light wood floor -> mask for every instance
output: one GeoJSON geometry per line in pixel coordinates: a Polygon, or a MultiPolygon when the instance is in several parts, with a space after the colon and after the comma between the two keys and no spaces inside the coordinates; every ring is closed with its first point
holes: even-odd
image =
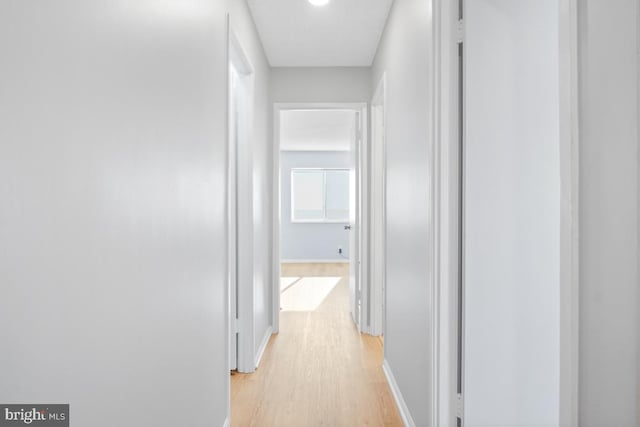
{"type": "Polygon", "coordinates": [[[302,304],[297,306],[297,299],[281,312],[279,334],[272,336],[258,370],[252,374],[233,374],[231,381],[231,423],[233,427],[255,426],[259,427],[368,426],[403,426],[382,369],[382,341],[378,338],[359,334],[350,317],[348,303],[348,264],[282,264],[282,277],[303,278],[291,286],[289,278],[285,294],[310,281],[303,279],[311,277],[325,278],[317,283],[332,284],[331,277],[340,278],[323,301],[312,311],[292,311],[316,305],[317,301],[310,303],[301,296],[302,304]]]}

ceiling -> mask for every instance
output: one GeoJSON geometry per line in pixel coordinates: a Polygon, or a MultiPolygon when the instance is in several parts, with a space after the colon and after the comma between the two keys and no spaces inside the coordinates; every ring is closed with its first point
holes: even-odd
{"type": "Polygon", "coordinates": [[[281,111],[280,116],[280,148],[284,151],[349,151],[355,126],[355,112],[347,110],[296,110],[294,111],[281,111]]]}
{"type": "Polygon", "coordinates": [[[331,0],[329,4],[321,7],[313,6],[306,0],[247,0],[269,61],[273,67],[297,66],[301,67],[320,66],[370,66],[373,61],[393,0],[331,0]]]}

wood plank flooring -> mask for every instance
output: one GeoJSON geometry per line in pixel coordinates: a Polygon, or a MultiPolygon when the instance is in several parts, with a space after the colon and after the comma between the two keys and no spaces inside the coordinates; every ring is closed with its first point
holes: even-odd
{"type": "Polygon", "coordinates": [[[305,300],[299,306],[295,300],[288,304],[289,310],[281,311],[279,334],[272,336],[258,370],[252,374],[234,374],[231,378],[231,427],[255,426],[260,427],[300,427],[329,426],[334,427],[381,426],[403,426],[402,422],[382,370],[382,341],[378,338],[360,334],[351,320],[348,304],[348,264],[282,264],[282,277],[290,277],[285,294],[294,290],[296,286],[305,286],[305,277],[325,278],[322,283],[332,284],[331,278],[340,278],[321,302],[305,300]],[[314,311],[294,311],[299,307],[308,308],[314,306],[314,311]],[[303,278],[292,286],[290,282],[296,278],[303,278]]]}

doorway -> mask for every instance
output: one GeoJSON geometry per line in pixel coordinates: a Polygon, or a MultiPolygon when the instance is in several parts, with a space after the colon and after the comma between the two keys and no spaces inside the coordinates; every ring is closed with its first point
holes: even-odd
{"type": "Polygon", "coordinates": [[[357,330],[362,332],[367,322],[365,301],[362,285],[365,271],[362,267],[366,253],[364,239],[366,235],[364,202],[366,190],[364,129],[366,104],[333,104],[289,105],[277,104],[275,108],[274,167],[274,194],[278,195],[275,202],[273,278],[274,287],[273,300],[273,315],[274,331],[280,331],[280,312],[317,309],[340,285],[348,286],[348,311],[357,330]]]}

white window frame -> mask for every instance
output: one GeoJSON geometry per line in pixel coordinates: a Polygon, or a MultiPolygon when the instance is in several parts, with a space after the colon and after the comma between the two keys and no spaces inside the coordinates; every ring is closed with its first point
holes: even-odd
{"type": "Polygon", "coordinates": [[[331,171],[343,171],[348,173],[351,171],[347,168],[303,168],[293,167],[290,172],[290,205],[291,203],[290,217],[291,223],[297,223],[340,224],[349,224],[349,214],[343,219],[327,219],[327,211],[326,172],[331,171]],[[323,219],[295,219],[294,175],[294,173],[301,171],[323,171],[323,219]]]}

